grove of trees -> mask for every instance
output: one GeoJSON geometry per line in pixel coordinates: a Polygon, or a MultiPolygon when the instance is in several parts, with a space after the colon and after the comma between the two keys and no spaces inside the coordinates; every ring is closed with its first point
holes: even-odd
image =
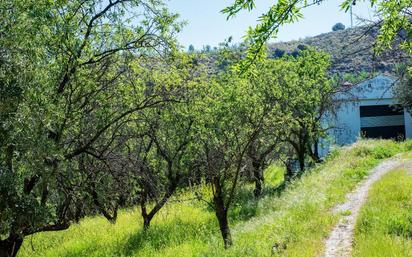
{"type": "Polygon", "coordinates": [[[161,1],[141,0],[84,0],[62,1],[34,0],[7,0],[0,3],[0,256],[15,256],[27,236],[40,232],[64,230],[87,215],[101,214],[111,222],[115,222],[119,208],[135,205],[140,206],[144,229],[150,229],[150,222],[177,190],[188,185],[203,184],[210,188],[211,196],[198,196],[215,211],[225,248],[233,244],[228,215],[240,187],[249,181],[254,181],[254,197],[261,197],[264,185],[263,172],[272,160],[283,160],[287,163],[297,162],[300,170],[288,169],[288,180],[304,171],[308,164],[321,161],[316,149],[319,139],[325,136],[327,128],[322,122],[324,116],[333,110],[332,96],[338,88],[328,76],[329,56],[312,48],[302,48],[294,55],[286,55],[280,58],[258,60],[247,72],[240,73],[233,67],[244,56],[224,46],[217,50],[215,61],[205,61],[204,53],[192,51],[185,53],[179,50],[174,36],[182,28],[177,15],[169,12],[161,1]]]}

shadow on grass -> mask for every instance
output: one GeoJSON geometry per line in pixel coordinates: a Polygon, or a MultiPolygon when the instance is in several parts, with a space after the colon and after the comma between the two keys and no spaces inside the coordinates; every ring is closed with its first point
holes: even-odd
{"type": "Polygon", "coordinates": [[[195,221],[189,221],[176,218],[165,223],[159,224],[153,224],[147,231],[141,230],[131,236],[130,237],[125,244],[123,249],[122,254],[126,256],[133,256],[144,248],[148,248],[152,250],[157,251],[170,246],[176,246],[185,243],[188,239],[206,241],[211,238],[211,237],[218,228],[217,224],[214,219],[209,219],[202,223],[199,223],[195,221]]]}
{"type": "Polygon", "coordinates": [[[260,200],[266,197],[275,197],[273,196],[279,197],[285,190],[290,182],[283,182],[278,185],[274,187],[265,186],[260,197],[256,198],[253,194],[253,188],[241,188],[238,192],[233,206],[229,214],[229,219],[232,221],[236,220],[237,221],[246,221],[258,215],[258,209],[260,200]]]}
{"type": "MultiPolygon", "coordinates": [[[[158,224],[154,223],[147,231],[140,230],[128,238],[120,254],[127,256],[132,256],[137,254],[144,249],[155,251],[170,247],[174,247],[178,245],[183,244],[189,240],[198,240],[203,242],[208,241],[213,237],[220,236],[217,221],[214,215],[209,216],[211,217],[200,224],[196,218],[190,220],[190,213],[184,218],[175,218],[168,220],[164,223],[158,224]]],[[[258,205],[260,199],[253,196],[253,189],[244,188],[239,190],[236,200],[229,213],[229,218],[232,224],[242,221],[246,221],[251,218],[257,215],[258,205]]],[[[279,195],[283,192],[286,187],[282,184],[275,188],[265,188],[261,197],[279,195]]],[[[213,209],[205,207],[205,211],[213,213],[213,209]]]]}

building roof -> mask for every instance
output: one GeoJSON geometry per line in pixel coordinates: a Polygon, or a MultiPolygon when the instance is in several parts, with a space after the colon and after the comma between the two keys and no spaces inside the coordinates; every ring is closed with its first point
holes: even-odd
{"type": "Polygon", "coordinates": [[[354,101],[366,100],[385,99],[390,99],[394,98],[393,90],[396,80],[391,77],[383,75],[379,75],[353,86],[348,90],[346,92],[340,93],[336,95],[335,99],[339,100],[354,101]]]}

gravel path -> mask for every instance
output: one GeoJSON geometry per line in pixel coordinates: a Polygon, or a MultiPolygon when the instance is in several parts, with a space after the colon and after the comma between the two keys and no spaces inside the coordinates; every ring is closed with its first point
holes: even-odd
{"type": "MultiPolygon", "coordinates": [[[[352,192],[348,194],[346,202],[340,205],[336,206],[333,210],[334,213],[344,212],[346,215],[341,217],[338,224],[334,228],[325,243],[325,257],[348,257],[351,255],[353,236],[355,226],[358,214],[368,195],[368,191],[372,184],[379,180],[384,174],[392,170],[403,163],[399,157],[394,157],[385,161],[384,161],[371,171],[367,178],[352,192]]],[[[412,163],[412,162],[408,162],[408,166],[412,163]]]]}

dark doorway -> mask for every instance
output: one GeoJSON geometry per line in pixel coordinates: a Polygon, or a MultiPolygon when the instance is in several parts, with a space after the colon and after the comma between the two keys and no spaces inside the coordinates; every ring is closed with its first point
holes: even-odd
{"type": "Polygon", "coordinates": [[[360,106],[361,132],[364,137],[369,138],[397,139],[404,139],[405,137],[404,112],[403,108],[395,107],[397,106],[381,105],[374,105],[372,106],[360,106]]]}

